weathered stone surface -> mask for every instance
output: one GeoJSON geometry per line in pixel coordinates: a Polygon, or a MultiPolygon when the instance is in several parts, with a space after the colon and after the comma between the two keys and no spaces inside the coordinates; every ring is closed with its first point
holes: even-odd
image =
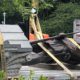
{"type": "Polygon", "coordinates": [[[22,31],[18,25],[1,25],[0,23],[0,32],[5,33],[7,33],[12,32],[10,33],[14,32],[18,32],[16,33],[22,32],[22,31]]]}
{"type": "Polygon", "coordinates": [[[32,48],[28,40],[21,29],[18,25],[0,25],[0,31],[2,34],[4,42],[4,45],[5,51],[6,51],[10,52],[8,51],[13,52],[23,52],[32,51],[32,48]]]}

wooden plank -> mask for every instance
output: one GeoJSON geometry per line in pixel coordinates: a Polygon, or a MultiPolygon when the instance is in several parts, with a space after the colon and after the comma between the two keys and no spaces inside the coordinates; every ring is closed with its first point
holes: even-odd
{"type": "Polygon", "coordinates": [[[0,45],[3,45],[3,37],[1,31],[0,34],[0,45]]]}
{"type": "Polygon", "coordinates": [[[7,72],[6,65],[6,61],[4,49],[4,45],[3,47],[4,42],[3,37],[1,32],[0,34],[0,66],[1,70],[5,72],[5,78],[3,79],[7,80],[7,72]]]}
{"type": "MultiPolygon", "coordinates": [[[[70,75],[72,80],[75,80],[75,76],[63,63],[59,60],[46,48],[44,46],[42,43],[38,43],[39,46],[52,58],[58,65],[64,69],[67,73],[68,74],[70,75]]],[[[35,34],[37,40],[38,39],[43,39],[41,30],[41,28],[39,33],[38,29],[40,28],[40,25],[39,25],[37,30],[34,17],[34,14],[32,14],[30,20],[31,24],[31,28],[32,28],[35,34]]],[[[36,20],[36,22],[37,22],[37,21],[36,20]]]]}

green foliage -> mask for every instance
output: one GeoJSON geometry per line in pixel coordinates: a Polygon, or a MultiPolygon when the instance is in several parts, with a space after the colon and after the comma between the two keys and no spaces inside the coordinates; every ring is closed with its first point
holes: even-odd
{"type": "Polygon", "coordinates": [[[19,11],[19,15],[20,13],[24,21],[25,20],[26,20],[27,17],[25,16],[28,16],[29,12],[30,14],[31,6],[31,1],[29,0],[12,0],[12,4],[13,3],[15,8],[18,13],[19,11]]]}
{"type": "Polygon", "coordinates": [[[70,0],[70,2],[76,3],[80,4],[80,0],[70,0]]]}
{"type": "Polygon", "coordinates": [[[40,80],[48,80],[45,76],[41,75],[39,79],[40,80]]]}
{"type": "Polygon", "coordinates": [[[0,3],[0,24],[3,20],[3,12],[6,12],[6,20],[7,22],[5,23],[13,23],[13,24],[18,22],[18,21],[22,20],[21,15],[19,12],[20,11],[17,11],[12,1],[14,0],[1,0],[0,3]]]}
{"type": "Polygon", "coordinates": [[[80,19],[80,5],[79,5],[72,3],[65,3],[67,4],[63,3],[58,5],[56,10],[54,11],[56,12],[52,12],[54,13],[50,15],[47,20],[41,22],[44,23],[42,25],[43,31],[48,33],[52,35],[55,35],[61,32],[67,32],[65,33],[70,32],[74,31],[73,30],[73,23],[74,19],[80,19]]]}
{"type": "Polygon", "coordinates": [[[29,75],[28,80],[33,80],[34,75],[34,71],[32,70],[30,70],[30,74],[29,75]]]}
{"type": "MultiPolygon", "coordinates": [[[[17,10],[18,11],[19,11],[23,18],[23,20],[26,20],[28,18],[25,16],[29,16],[30,12],[31,12],[32,4],[32,0],[13,0],[13,2],[17,10]]],[[[38,11],[41,12],[45,9],[48,9],[53,8],[53,3],[52,5],[51,1],[47,0],[35,0],[36,3],[37,1],[36,5],[38,2],[39,6],[37,6],[38,11]]]]}
{"type": "MultiPolygon", "coordinates": [[[[7,13],[7,17],[6,15],[7,21],[6,19],[7,23],[8,23],[11,24],[9,23],[15,24],[13,23],[18,23],[18,22],[23,20],[23,21],[27,19],[31,11],[32,5],[31,7],[32,1],[33,0],[0,0],[0,24],[2,21],[3,17],[2,13],[5,12],[7,13]]],[[[49,9],[48,10],[53,7],[53,3],[51,1],[47,0],[37,0],[39,4],[39,6],[37,8],[40,13],[45,9],[49,9]]]]}
{"type": "Polygon", "coordinates": [[[12,1],[8,0],[2,0],[2,2],[0,2],[0,10],[1,12],[5,12],[11,15],[13,15],[15,10],[14,5],[13,7],[12,1]]]}
{"type": "MultiPolygon", "coordinates": [[[[34,80],[34,71],[32,70],[30,70],[30,73],[27,79],[26,79],[21,75],[19,76],[19,80],[34,80]]],[[[48,80],[47,77],[46,77],[42,75],[41,75],[39,79],[40,80],[48,80]]],[[[36,77],[37,79],[37,76],[36,77]]],[[[0,80],[1,80],[1,79],[0,78],[0,80]]]]}
{"type": "Polygon", "coordinates": [[[5,76],[5,72],[4,71],[0,71],[0,80],[4,80],[5,76]]]}
{"type": "MultiPolygon", "coordinates": [[[[35,74],[33,70],[30,70],[30,73],[27,79],[28,80],[33,80],[34,78],[34,74],[35,74]]],[[[0,71],[0,80],[4,80],[4,79],[6,76],[4,71],[0,71]]],[[[39,79],[40,80],[47,80],[47,78],[45,76],[41,75],[39,79]]],[[[26,80],[24,76],[20,75],[18,79],[19,80],[26,80]]],[[[37,79],[37,76],[36,77],[37,79]]],[[[13,77],[13,79],[14,79],[14,78],[13,77]]]]}
{"type": "MultiPolygon", "coordinates": [[[[39,6],[37,8],[39,12],[40,19],[42,19],[41,22],[42,28],[45,33],[47,32],[48,33],[51,35],[55,35],[59,33],[60,32],[72,32],[73,23],[74,19],[80,18],[80,0],[68,0],[66,1],[68,2],[64,2],[67,0],[57,0],[59,1],[59,3],[57,2],[53,2],[53,0],[37,0],[39,4],[39,6]]],[[[5,11],[7,13],[6,20],[8,24],[12,23],[13,24],[17,23],[21,21],[23,21],[27,19],[30,13],[32,7],[31,5],[31,1],[33,0],[1,0],[0,3],[0,23],[2,22],[3,18],[2,12],[3,13],[5,11]]]]}
{"type": "Polygon", "coordinates": [[[21,74],[19,77],[19,80],[25,80],[25,79],[21,74]]]}
{"type": "Polygon", "coordinates": [[[53,8],[53,3],[52,5],[53,2],[49,0],[41,0],[39,3],[40,6],[39,7],[40,10],[48,9],[53,8]]]}

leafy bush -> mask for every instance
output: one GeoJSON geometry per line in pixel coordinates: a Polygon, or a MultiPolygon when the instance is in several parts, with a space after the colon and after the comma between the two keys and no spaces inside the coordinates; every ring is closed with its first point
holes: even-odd
{"type": "Polygon", "coordinates": [[[25,80],[25,79],[21,74],[19,77],[19,80],[25,80]]]}
{"type": "Polygon", "coordinates": [[[0,71],[0,80],[4,80],[6,76],[5,77],[5,72],[4,71],[0,71]]]}
{"type": "MultiPolygon", "coordinates": [[[[28,80],[34,80],[34,78],[35,74],[33,70],[30,70],[30,73],[27,79],[28,80]]],[[[46,80],[48,79],[44,76],[42,74],[39,79],[40,80],[46,80]]],[[[27,80],[22,76],[23,75],[19,76],[19,80],[27,80]]],[[[37,79],[37,76],[36,77],[37,79]]]]}
{"type": "Polygon", "coordinates": [[[73,23],[74,19],[79,19],[80,17],[80,5],[79,5],[72,3],[62,3],[58,5],[56,10],[54,10],[56,11],[52,13],[54,14],[52,14],[48,17],[49,18],[44,21],[42,21],[42,27],[43,31],[49,33],[51,35],[55,35],[61,32],[67,32],[65,33],[70,32],[74,31],[73,30],[73,23]]]}
{"type": "MultiPolygon", "coordinates": [[[[2,13],[5,12],[6,12],[6,19],[7,17],[6,23],[10,24],[14,24],[19,22],[22,21],[26,20],[29,16],[32,6],[32,0],[0,0],[0,24],[2,22],[3,18],[3,17],[2,13]]],[[[43,10],[45,9],[49,11],[49,8],[50,10],[53,6],[53,5],[52,1],[48,0],[34,0],[39,3],[39,7],[37,8],[40,13],[45,11],[43,10]]]]}
{"type": "Polygon", "coordinates": [[[45,76],[41,75],[39,79],[40,80],[48,80],[45,76]]]}

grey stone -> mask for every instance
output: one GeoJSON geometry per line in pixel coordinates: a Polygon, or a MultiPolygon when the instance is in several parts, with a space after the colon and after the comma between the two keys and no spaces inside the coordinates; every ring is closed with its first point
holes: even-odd
{"type": "Polygon", "coordinates": [[[18,25],[1,25],[0,23],[0,32],[4,33],[5,32],[9,32],[7,33],[12,32],[18,32],[16,33],[21,32],[22,32],[22,31],[18,25]]]}
{"type": "Polygon", "coordinates": [[[30,43],[27,38],[24,34],[20,27],[17,25],[0,25],[0,31],[2,34],[4,42],[4,47],[5,51],[12,52],[23,52],[32,51],[32,47],[31,47],[30,43]]]}
{"type": "Polygon", "coordinates": [[[27,39],[24,34],[25,33],[2,33],[4,41],[9,40],[27,40],[27,39]]]}
{"type": "Polygon", "coordinates": [[[22,61],[23,62],[27,59],[25,59],[28,54],[32,52],[32,47],[26,36],[24,34],[20,27],[17,25],[2,25],[1,23],[0,27],[0,31],[2,34],[4,42],[4,47],[6,59],[6,63],[8,74],[8,76],[14,76],[18,75],[19,69],[20,69],[22,65],[22,61]]]}

